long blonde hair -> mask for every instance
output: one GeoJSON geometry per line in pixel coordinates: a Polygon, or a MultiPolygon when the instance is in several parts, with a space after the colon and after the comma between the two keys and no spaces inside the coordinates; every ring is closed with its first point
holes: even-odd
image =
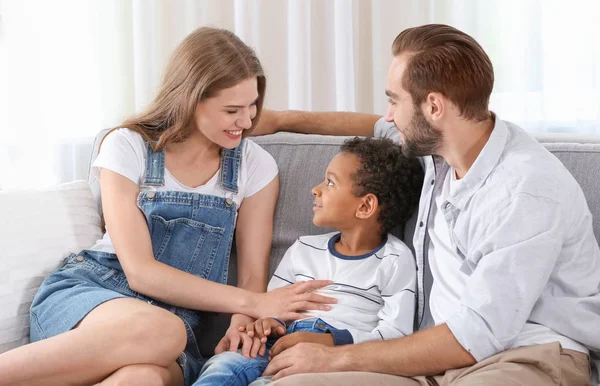
{"type": "Polygon", "coordinates": [[[145,110],[126,120],[123,124],[112,129],[127,128],[139,133],[149,142],[155,151],[162,151],[167,144],[184,141],[189,134],[188,130],[193,121],[196,108],[199,102],[214,95],[221,90],[232,87],[244,80],[256,77],[259,97],[256,103],[256,115],[252,120],[252,127],[244,132],[244,136],[248,135],[256,125],[260,117],[264,101],[266,86],[266,79],[261,65],[254,51],[229,30],[206,27],[202,27],[189,34],[174,51],[168,63],[161,86],[155,98],[145,110]]]}

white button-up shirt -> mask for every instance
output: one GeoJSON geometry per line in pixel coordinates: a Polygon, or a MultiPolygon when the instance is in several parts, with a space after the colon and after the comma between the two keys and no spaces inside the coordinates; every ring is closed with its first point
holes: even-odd
{"type": "MultiPolygon", "coordinates": [[[[496,118],[492,135],[456,190],[442,203],[441,208],[448,227],[452,247],[461,260],[460,270],[468,276],[458,309],[445,321],[460,344],[479,361],[510,348],[527,322],[540,324],[592,350],[600,350],[600,249],[593,233],[592,220],[582,189],[562,163],[533,138],[515,125],[496,118]]],[[[425,178],[413,242],[418,270],[418,293],[416,324],[421,329],[429,324],[427,304],[431,285],[431,275],[428,265],[428,229],[434,194],[441,186],[450,167],[440,156],[422,157],[425,170],[425,178]]],[[[393,125],[382,120],[375,125],[375,136],[388,137],[399,140],[399,134],[393,125]]]]}

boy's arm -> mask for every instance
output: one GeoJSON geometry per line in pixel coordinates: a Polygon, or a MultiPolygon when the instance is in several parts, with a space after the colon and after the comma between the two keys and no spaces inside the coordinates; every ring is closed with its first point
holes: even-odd
{"type": "Polygon", "coordinates": [[[284,111],[265,110],[261,112],[261,117],[257,125],[252,131],[252,135],[260,135],[273,134],[279,131],[288,131],[307,134],[335,135],[340,136],[374,136],[374,125],[382,117],[377,115],[351,112],[312,112],[292,110],[284,111]]]}
{"type": "MultiPolygon", "coordinates": [[[[400,251],[399,256],[386,267],[381,270],[386,273],[381,286],[383,305],[378,313],[379,321],[376,327],[371,332],[367,332],[352,328],[341,330],[332,330],[331,333],[334,339],[335,345],[339,345],[377,340],[388,340],[413,334],[414,328],[415,293],[416,289],[416,267],[412,254],[407,251],[400,251]]],[[[387,256],[389,260],[395,256],[387,256]]]]}

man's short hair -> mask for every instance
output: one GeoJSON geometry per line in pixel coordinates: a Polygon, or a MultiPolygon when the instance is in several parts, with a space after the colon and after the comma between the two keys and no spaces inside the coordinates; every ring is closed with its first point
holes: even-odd
{"type": "Polygon", "coordinates": [[[411,95],[415,105],[419,105],[424,102],[428,94],[432,92],[438,92],[444,95],[458,107],[463,117],[467,119],[480,121],[489,118],[488,104],[494,81],[494,75],[492,63],[483,49],[472,37],[461,31],[448,25],[436,24],[429,24],[404,30],[395,39],[392,46],[392,52],[395,57],[406,52],[411,55],[408,61],[402,80],[402,86],[411,95]]]}

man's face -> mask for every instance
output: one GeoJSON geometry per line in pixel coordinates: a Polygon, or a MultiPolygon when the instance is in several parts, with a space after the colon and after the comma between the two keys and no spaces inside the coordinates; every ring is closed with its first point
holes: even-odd
{"type": "Polygon", "coordinates": [[[441,133],[432,126],[424,115],[421,106],[415,104],[411,96],[402,86],[402,81],[408,58],[408,54],[402,54],[393,58],[388,75],[386,90],[389,105],[385,119],[389,122],[393,122],[400,133],[402,145],[401,146],[403,154],[408,157],[431,155],[436,153],[441,144],[442,138],[441,133]]]}

